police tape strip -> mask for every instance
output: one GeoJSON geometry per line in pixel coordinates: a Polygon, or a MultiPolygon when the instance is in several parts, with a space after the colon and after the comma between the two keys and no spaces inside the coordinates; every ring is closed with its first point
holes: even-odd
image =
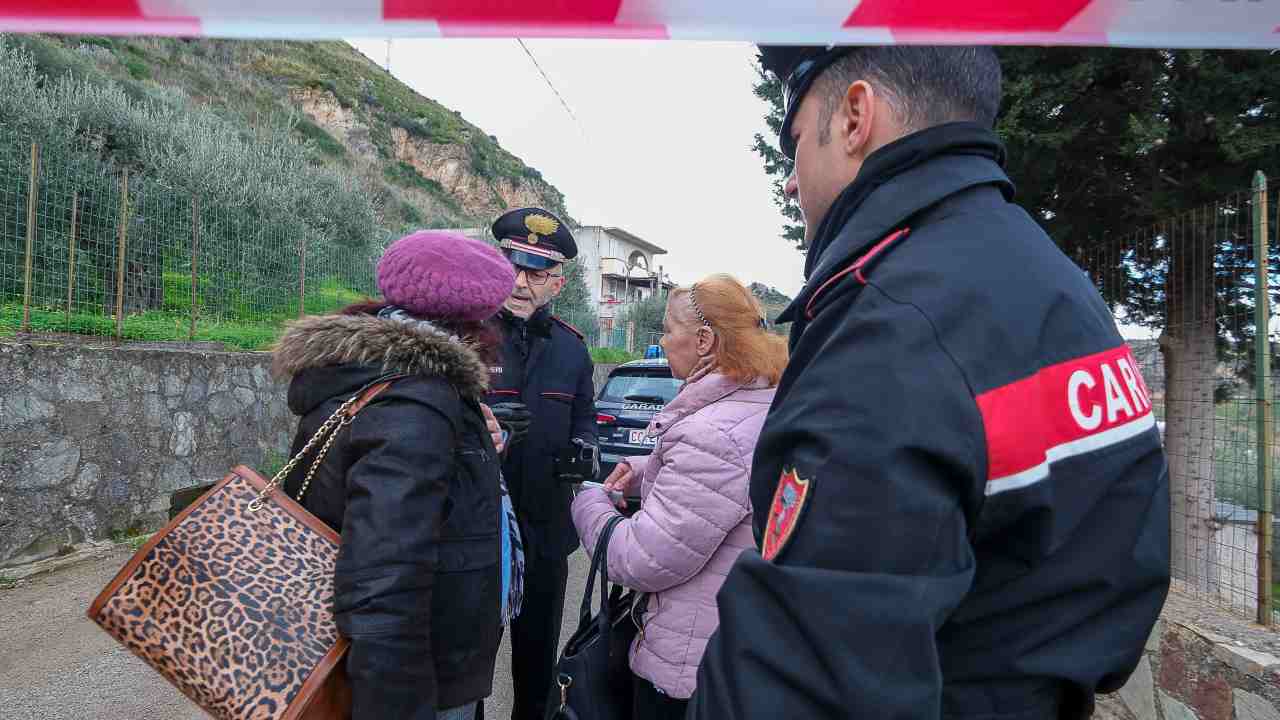
{"type": "Polygon", "coordinates": [[[274,38],[417,37],[533,37],[729,40],[790,44],[1032,44],[1145,47],[1280,48],[1280,31],[1273,3],[1218,0],[1025,0],[1014,2],[931,0],[795,0],[781,13],[773,0],[522,0],[294,0],[251,4],[230,0],[5,0],[0,5],[0,31],[274,38]]]}

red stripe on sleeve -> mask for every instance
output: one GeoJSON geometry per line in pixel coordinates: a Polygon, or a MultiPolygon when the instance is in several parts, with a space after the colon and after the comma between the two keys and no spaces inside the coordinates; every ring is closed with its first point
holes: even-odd
{"type": "Polygon", "coordinates": [[[1045,367],[1033,375],[979,395],[976,400],[983,419],[987,443],[988,471],[987,495],[1029,486],[1047,477],[1052,462],[1091,452],[1129,439],[1154,426],[1149,393],[1136,362],[1126,344],[1110,350],[1045,367]]]}

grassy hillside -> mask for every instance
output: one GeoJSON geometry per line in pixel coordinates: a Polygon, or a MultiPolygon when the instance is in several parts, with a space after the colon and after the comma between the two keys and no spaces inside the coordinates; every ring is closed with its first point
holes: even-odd
{"type": "Polygon", "coordinates": [[[288,124],[294,137],[309,146],[315,162],[330,165],[360,180],[377,201],[383,227],[441,227],[484,223],[507,206],[504,198],[515,196],[564,214],[564,197],[535,170],[499,146],[496,140],[462,118],[460,114],[414,92],[345,42],[232,41],[161,38],[113,38],[93,36],[9,36],[6,41],[29,52],[39,72],[55,79],[67,74],[96,86],[113,80],[135,101],[177,103],[206,107],[248,131],[288,124]],[[435,157],[450,159],[452,188],[431,177],[435,157]],[[405,159],[405,149],[415,144],[429,152],[417,168],[405,159]],[[332,115],[321,121],[307,113],[318,106],[334,108],[332,115]]]}

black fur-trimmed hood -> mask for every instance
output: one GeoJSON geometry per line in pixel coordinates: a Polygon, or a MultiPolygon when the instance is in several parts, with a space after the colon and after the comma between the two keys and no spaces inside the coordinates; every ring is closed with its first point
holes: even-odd
{"type": "Polygon", "coordinates": [[[307,317],[290,323],[273,350],[273,372],[279,377],[292,377],[307,369],[352,364],[380,368],[381,372],[439,377],[451,383],[463,397],[481,397],[488,388],[489,370],[476,351],[446,334],[425,324],[408,323],[366,315],[327,315],[307,317]]]}

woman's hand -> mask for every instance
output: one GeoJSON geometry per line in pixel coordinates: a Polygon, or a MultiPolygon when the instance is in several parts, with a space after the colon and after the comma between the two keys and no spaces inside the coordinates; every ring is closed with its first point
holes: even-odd
{"type": "Polygon", "coordinates": [[[622,495],[616,502],[619,508],[626,509],[626,494],[636,476],[630,464],[623,462],[619,462],[603,484],[604,490],[608,492],[617,492],[622,495]]]}
{"type": "Polygon", "coordinates": [[[481,403],[480,407],[486,420],[486,426],[491,435],[496,450],[499,454],[504,450],[503,433],[501,428],[494,414],[488,405],[481,403]]]}

